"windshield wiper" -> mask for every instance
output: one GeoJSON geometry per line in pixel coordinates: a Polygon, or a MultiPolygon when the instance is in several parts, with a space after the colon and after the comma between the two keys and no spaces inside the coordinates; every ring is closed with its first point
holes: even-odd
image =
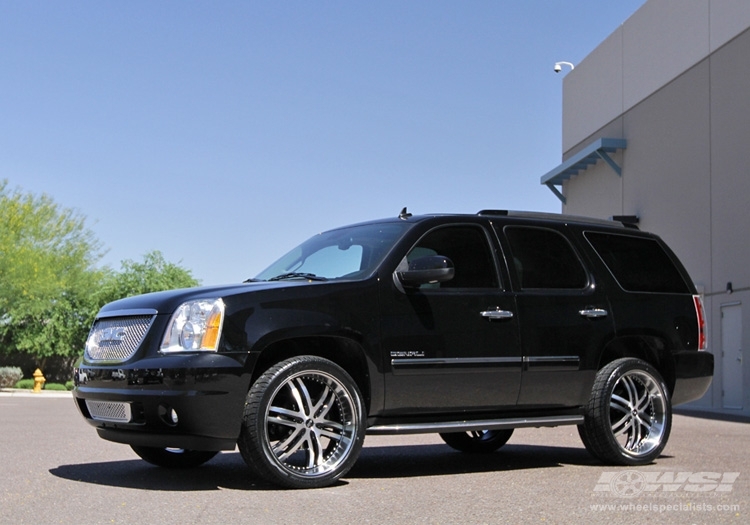
{"type": "Polygon", "coordinates": [[[268,279],[268,281],[278,281],[282,280],[299,278],[317,281],[327,281],[327,278],[315,275],[311,273],[295,272],[290,272],[273,277],[268,279]]]}

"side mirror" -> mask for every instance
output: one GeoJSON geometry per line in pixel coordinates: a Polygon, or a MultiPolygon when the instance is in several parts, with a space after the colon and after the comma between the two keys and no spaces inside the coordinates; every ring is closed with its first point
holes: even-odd
{"type": "Polygon", "coordinates": [[[419,257],[409,263],[409,270],[397,272],[398,279],[404,287],[417,287],[423,284],[445,282],[453,279],[455,272],[453,263],[448,257],[437,255],[419,257]]]}

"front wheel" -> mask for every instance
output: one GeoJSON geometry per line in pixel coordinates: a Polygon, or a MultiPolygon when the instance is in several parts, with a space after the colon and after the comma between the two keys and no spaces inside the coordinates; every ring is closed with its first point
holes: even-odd
{"type": "Polygon", "coordinates": [[[440,436],[446,444],[458,451],[472,453],[487,453],[495,451],[507,443],[513,433],[514,429],[509,429],[485,430],[477,431],[446,433],[441,433],[440,436]]]}
{"type": "Polygon", "coordinates": [[[276,484],[291,488],[316,488],[332,484],[349,470],[357,459],[363,443],[365,431],[364,409],[361,395],[356,384],[346,371],[329,360],[314,356],[298,356],[278,363],[262,374],[251,388],[247,396],[238,447],[244,460],[260,476],[276,484]]]}
{"type": "Polygon", "coordinates": [[[191,468],[199,466],[213,458],[219,452],[213,451],[201,451],[170,448],[148,447],[131,445],[132,450],[144,460],[154,465],[167,468],[191,468]]]}
{"type": "Polygon", "coordinates": [[[671,429],[672,410],[667,387],[658,371],[643,360],[631,358],[622,358],[609,363],[597,373],[590,400],[585,409],[584,422],[578,429],[586,448],[596,457],[604,462],[623,465],[641,465],[650,463],[660,455],[666,445],[671,429]]]}

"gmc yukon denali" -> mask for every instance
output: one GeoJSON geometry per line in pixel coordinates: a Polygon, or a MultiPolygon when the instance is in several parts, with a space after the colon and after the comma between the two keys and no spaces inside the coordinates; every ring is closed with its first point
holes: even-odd
{"type": "Polygon", "coordinates": [[[506,443],[515,428],[576,425],[585,448],[603,463],[637,466],[655,461],[667,444],[672,422],[672,406],[700,398],[711,385],[714,355],[706,351],[706,328],[701,298],[675,254],[656,236],[618,222],[545,214],[484,210],[475,215],[411,215],[404,209],[398,217],[352,225],[313,236],[245,283],[161,292],[128,298],[105,305],[97,315],[75,374],[74,400],[81,413],[103,439],[129,445],[146,462],[165,467],[197,467],[223,450],[238,449],[251,470],[266,480],[288,488],[326,487],[345,475],[357,459],[366,434],[438,433],[448,446],[467,453],[491,453],[506,443]]]}

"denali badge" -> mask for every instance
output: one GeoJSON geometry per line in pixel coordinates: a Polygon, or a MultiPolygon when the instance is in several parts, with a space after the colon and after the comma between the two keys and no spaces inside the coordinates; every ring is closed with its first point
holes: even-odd
{"type": "Polygon", "coordinates": [[[389,355],[393,358],[416,357],[425,357],[425,351],[391,351],[389,355]]]}

